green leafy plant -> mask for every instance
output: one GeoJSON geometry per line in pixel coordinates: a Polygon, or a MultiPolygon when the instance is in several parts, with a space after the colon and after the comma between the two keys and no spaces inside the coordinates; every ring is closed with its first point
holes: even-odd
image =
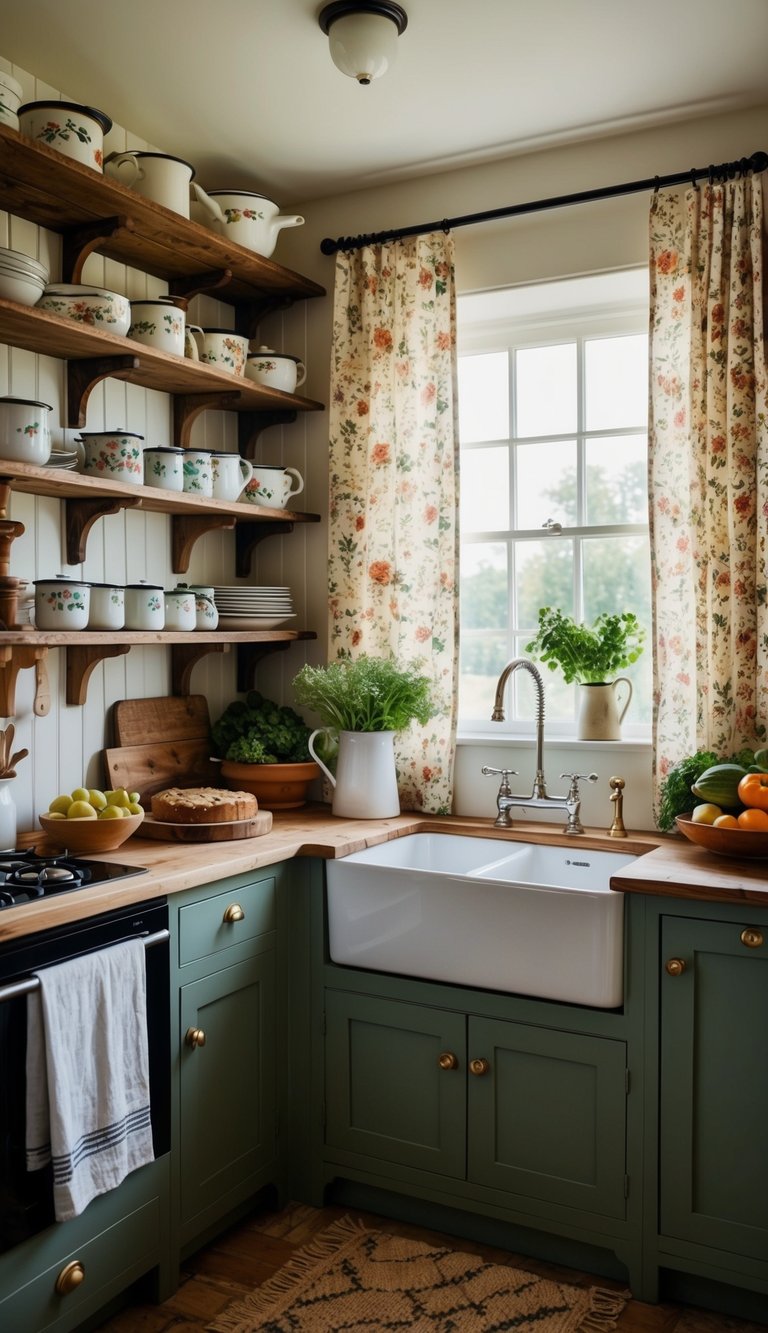
{"type": "Polygon", "coordinates": [[[590,627],[552,607],[544,607],[539,610],[537,635],[526,647],[526,651],[534,655],[552,671],[561,670],[566,683],[602,683],[613,679],[617,670],[627,669],[642,654],[645,632],[633,612],[599,615],[590,627]]]}
{"type": "Polygon", "coordinates": [[[399,667],[393,660],[363,655],[353,661],[344,659],[323,667],[304,666],[294,679],[293,686],[297,701],[315,712],[324,726],[339,730],[363,732],[401,731],[414,720],[424,724],[434,715],[431,681],[413,666],[399,667]]]}
{"type": "Polygon", "coordinates": [[[211,730],[215,752],[218,756],[234,762],[275,764],[273,763],[306,762],[310,759],[307,743],[310,730],[300,716],[291,707],[278,705],[253,689],[248,692],[244,701],[234,701],[229,704],[211,730]]]}

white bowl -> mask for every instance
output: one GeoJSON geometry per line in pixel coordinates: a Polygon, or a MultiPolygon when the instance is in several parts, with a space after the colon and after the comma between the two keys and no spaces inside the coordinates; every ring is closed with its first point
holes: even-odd
{"type": "Polygon", "coordinates": [[[49,271],[41,262],[19,251],[0,247],[0,268],[8,268],[17,270],[43,279],[44,284],[48,282],[49,271]]]}
{"type": "Polygon", "coordinates": [[[74,284],[52,284],[47,287],[37,304],[39,308],[83,324],[91,325],[115,334],[126,335],[130,324],[130,302],[126,296],[104,289],[74,284]]]}
{"type": "Polygon", "coordinates": [[[23,93],[21,84],[10,75],[0,70],[0,123],[7,124],[18,130],[20,128],[18,114],[19,107],[23,93]]]}
{"type": "Polygon", "coordinates": [[[45,288],[45,280],[0,266],[0,297],[28,307],[34,307],[38,302],[45,288]]]}

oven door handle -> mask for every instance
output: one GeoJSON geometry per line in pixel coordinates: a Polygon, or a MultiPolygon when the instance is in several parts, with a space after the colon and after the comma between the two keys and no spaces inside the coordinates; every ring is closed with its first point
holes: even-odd
{"type": "MultiPolygon", "coordinates": [[[[23,980],[0,987],[0,1002],[21,996],[32,992],[40,988],[40,982],[38,977],[32,976],[23,980]]],[[[145,949],[169,940],[170,936],[169,930],[164,929],[144,936],[143,941],[145,949]]]]}

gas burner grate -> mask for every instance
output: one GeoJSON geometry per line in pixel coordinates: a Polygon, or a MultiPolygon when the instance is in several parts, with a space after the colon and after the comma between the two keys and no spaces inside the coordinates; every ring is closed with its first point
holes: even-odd
{"type": "Polygon", "coordinates": [[[0,855],[0,874],[3,878],[3,884],[5,889],[22,888],[32,897],[38,897],[48,893],[79,887],[90,881],[91,875],[89,867],[66,856],[47,856],[38,854],[34,849],[24,852],[0,855]]]}

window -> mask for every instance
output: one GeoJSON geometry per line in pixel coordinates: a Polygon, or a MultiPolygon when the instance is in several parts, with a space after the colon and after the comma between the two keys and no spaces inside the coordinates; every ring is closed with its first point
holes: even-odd
{"type": "MultiPolygon", "coordinates": [[[[459,712],[461,732],[500,729],[489,721],[496,681],[506,661],[524,652],[536,629],[539,607],[550,604],[590,624],[599,613],[633,610],[646,630],[646,650],[628,672],[634,692],[623,734],[647,735],[651,717],[650,574],[647,499],[647,357],[648,281],[645,269],[459,297],[459,411],[461,454],[461,626],[459,712]]],[[[547,730],[565,734],[575,729],[576,688],[545,668],[547,730]]],[[[516,672],[510,681],[506,702],[507,729],[518,733],[532,726],[532,695],[527,674],[516,672]]]]}

